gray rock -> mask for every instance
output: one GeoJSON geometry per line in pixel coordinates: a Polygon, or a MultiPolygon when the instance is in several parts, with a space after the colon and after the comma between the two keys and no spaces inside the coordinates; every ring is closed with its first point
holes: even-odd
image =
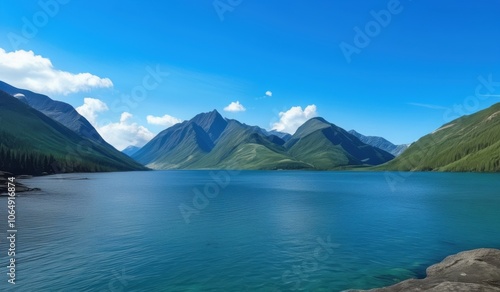
{"type": "MultiPolygon", "coordinates": [[[[433,291],[431,292],[464,291],[470,292],[479,291],[500,291],[500,250],[483,248],[459,253],[455,255],[449,256],[440,263],[431,266],[426,270],[427,276],[425,279],[410,279],[389,287],[367,290],[371,292],[394,292],[433,291]]],[[[352,292],[361,290],[348,290],[352,292]]]]}
{"type": "MultiPolygon", "coordinates": [[[[13,174],[9,172],[4,171],[0,171],[0,196],[8,196],[8,178],[13,176],[13,174]]],[[[21,177],[17,177],[15,183],[16,188],[15,186],[16,193],[28,192],[33,191],[40,191],[40,189],[38,188],[31,188],[24,185],[17,180],[22,178],[25,179],[31,178],[31,176],[19,176],[21,177]]]]}

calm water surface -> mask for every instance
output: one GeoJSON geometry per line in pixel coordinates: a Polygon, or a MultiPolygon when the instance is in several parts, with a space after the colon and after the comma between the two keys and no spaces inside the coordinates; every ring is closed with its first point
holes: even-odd
{"type": "Polygon", "coordinates": [[[426,267],[441,260],[446,256],[463,250],[485,247],[500,248],[500,174],[413,173],[402,181],[384,173],[344,172],[267,172],[261,171],[232,173],[203,171],[160,171],[98,174],[75,174],[43,177],[25,181],[29,185],[43,188],[42,194],[22,194],[17,199],[17,284],[14,290],[7,282],[7,207],[7,198],[0,198],[0,246],[1,256],[0,291],[330,291],[340,291],[351,288],[371,288],[389,285],[408,278],[424,276],[426,267]]]}

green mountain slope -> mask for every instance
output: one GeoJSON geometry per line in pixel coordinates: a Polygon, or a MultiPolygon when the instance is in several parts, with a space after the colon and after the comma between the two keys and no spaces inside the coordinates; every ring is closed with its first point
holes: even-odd
{"type": "Polygon", "coordinates": [[[112,146],[105,142],[94,127],[89,123],[87,119],[80,115],[73,106],[63,102],[53,100],[47,96],[30,91],[14,87],[4,82],[0,81],[0,90],[1,90],[15,97],[19,100],[54,120],[58,122],[77,133],[79,135],[112,148],[112,146]]]}
{"type": "Polygon", "coordinates": [[[300,127],[292,137],[284,146],[288,149],[288,153],[294,158],[300,161],[311,165],[317,169],[331,169],[344,166],[365,165],[376,165],[384,163],[394,158],[394,156],[380,149],[365,144],[345,130],[330,123],[321,118],[313,118],[300,127]]]}
{"type": "Polygon", "coordinates": [[[457,171],[466,172],[470,171],[479,172],[496,172],[500,171],[500,102],[489,108],[468,116],[464,116],[444,125],[432,133],[423,137],[413,144],[400,156],[394,160],[375,169],[414,171],[428,171],[432,170],[443,171],[457,171]]]}
{"type": "Polygon", "coordinates": [[[4,92],[0,90],[0,169],[16,173],[33,174],[61,172],[84,172],[107,171],[139,170],[145,168],[129,158],[124,159],[125,155],[121,153],[117,154],[101,144],[82,137],[66,127],[4,92]]]}
{"type": "Polygon", "coordinates": [[[310,168],[313,166],[299,162],[287,155],[285,148],[276,143],[275,136],[266,136],[259,130],[234,120],[229,120],[228,124],[221,136],[216,142],[216,144],[212,151],[192,166],[198,168],[216,168],[239,169],[243,168],[248,169],[297,169],[310,168]]]}

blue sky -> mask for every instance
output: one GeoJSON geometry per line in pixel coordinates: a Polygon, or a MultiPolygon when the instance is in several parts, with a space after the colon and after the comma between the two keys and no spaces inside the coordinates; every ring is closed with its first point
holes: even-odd
{"type": "Polygon", "coordinates": [[[96,1],[42,0],[37,1],[6,1],[0,12],[0,44],[4,57],[0,63],[0,79],[17,86],[40,91],[77,107],[93,122],[107,140],[118,148],[131,144],[141,144],[173,122],[189,119],[198,113],[216,109],[228,118],[234,118],[248,124],[291,131],[304,120],[316,115],[348,130],[355,129],[363,134],[383,136],[395,143],[409,143],[434,130],[450,119],[482,109],[500,101],[500,21],[500,5],[497,0],[469,1],[386,0],[382,1],[250,1],[244,0],[176,1],[96,1]],[[54,83],[50,78],[60,78],[69,75],[66,85],[60,80],[54,83]],[[7,66],[8,60],[25,66],[7,66]],[[349,48],[354,53],[346,55],[342,49],[349,48]],[[54,85],[48,89],[42,86],[48,84],[54,85]],[[30,75],[30,79],[23,78],[23,74],[30,75]],[[229,109],[245,111],[224,111],[229,109]]]}

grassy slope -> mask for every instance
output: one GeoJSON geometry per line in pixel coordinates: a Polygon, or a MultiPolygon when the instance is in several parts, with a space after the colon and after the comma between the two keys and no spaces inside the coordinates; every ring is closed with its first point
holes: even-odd
{"type": "Polygon", "coordinates": [[[393,170],[416,171],[426,171],[430,170],[445,171],[477,171],[496,172],[500,171],[500,103],[474,114],[462,117],[444,125],[439,129],[432,133],[423,137],[409,147],[401,156],[390,162],[374,169],[393,170]]]}
{"type": "Polygon", "coordinates": [[[134,170],[144,169],[145,168],[133,161],[117,151],[117,154],[102,146],[81,137],[66,127],[19,101],[15,98],[0,91],[0,119],[1,117],[0,135],[1,137],[0,144],[3,148],[15,150],[26,154],[35,153],[41,153],[45,155],[53,155],[61,165],[72,165],[83,171],[101,171],[134,170]]]}
{"type": "Polygon", "coordinates": [[[283,154],[275,152],[262,145],[253,143],[247,143],[238,146],[233,150],[227,158],[217,165],[217,168],[228,169],[249,169],[260,170],[265,169],[265,170],[288,169],[308,169],[312,168],[311,166],[294,160],[283,154]]]}
{"type": "Polygon", "coordinates": [[[363,143],[361,141],[344,130],[320,118],[316,118],[310,120],[300,127],[290,140],[285,145],[290,155],[298,160],[311,165],[317,169],[335,169],[350,165],[373,165],[385,162],[393,158],[391,154],[363,143]]]}
{"type": "Polygon", "coordinates": [[[235,121],[230,121],[227,127],[220,137],[217,141],[215,146],[210,153],[203,157],[197,162],[190,166],[190,168],[218,168],[241,169],[274,169],[303,168],[310,168],[310,165],[297,162],[286,155],[284,148],[273,143],[261,134],[254,131],[251,127],[247,127],[235,121]]]}
{"type": "Polygon", "coordinates": [[[340,147],[332,144],[329,140],[325,139],[323,134],[321,131],[317,131],[301,139],[289,150],[290,155],[296,158],[300,161],[303,161],[313,165],[318,169],[329,169],[335,167],[349,164],[350,159],[343,149],[340,147]]]}

